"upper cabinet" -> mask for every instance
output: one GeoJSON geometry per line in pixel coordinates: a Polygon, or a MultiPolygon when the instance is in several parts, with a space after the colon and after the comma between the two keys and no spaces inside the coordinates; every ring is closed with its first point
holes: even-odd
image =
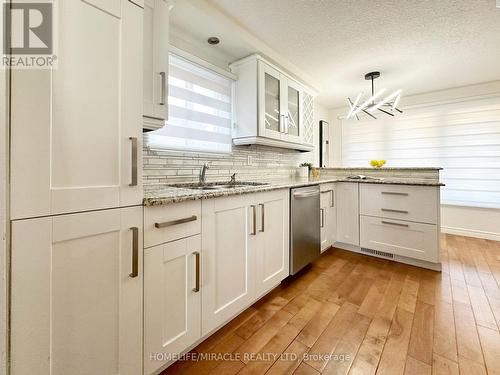
{"type": "Polygon", "coordinates": [[[313,147],[312,126],[313,128],[312,112],[313,94],[302,85],[259,56],[255,55],[231,64],[231,69],[238,77],[235,90],[234,107],[233,140],[236,145],[249,144],[260,144],[306,151],[311,151],[313,147]]]}
{"type": "Polygon", "coordinates": [[[143,78],[143,107],[144,129],[149,130],[154,130],[162,127],[168,118],[168,107],[167,103],[168,93],[168,66],[169,26],[169,3],[165,0],[144,0],[144,32],[143,59],[144,63],[143,78]]]}
{"type": "Polygon", "coordinates": [[[143,9],[128,0],[100,1],[65,0],[59,2],[58,20],[59,32],[58,67],[51,70],[12,70],[11,80],[11,217],[15,219],[142,204],[142,120],[142,49],[143,9]]]}

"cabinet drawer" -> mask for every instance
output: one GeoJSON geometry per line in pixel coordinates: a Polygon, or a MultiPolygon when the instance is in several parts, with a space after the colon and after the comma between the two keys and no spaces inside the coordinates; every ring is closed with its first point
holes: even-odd
{"type": "Polygon", "coordinates": [[[415,186],[372,184],[360,184],[360,214],[365,215],[420,222],[424,223],[437,224],[438,220],[439,204],[439,188],[426,186],[415,186]]]}
{"type": "Polygon", "coordinates": [[[409,222],[405,221],[364,216],[360,216],[360,246],[366,248],[385,252],[410,258],[418,259],[435,263],[439,262],[439,244],[438,229],[436,225],[409,222]]]}
{"type": "Polygon", "coordinates": [[[144,216],[144,247],[149,247],[201,233],[201,201],[190,201],[171,205],[145,207],[144,216]]]}

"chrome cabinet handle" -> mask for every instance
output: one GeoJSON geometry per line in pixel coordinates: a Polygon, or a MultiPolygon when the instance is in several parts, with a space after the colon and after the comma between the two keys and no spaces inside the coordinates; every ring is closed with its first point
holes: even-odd
{"type": "Polygon", "coordinates": [[[193,254],[195,257],[195,287],[191,290],[196,293],[200,291],[200,252],[193,252],[193,254]]]}
{"type": "Polygon", "coordinates": [[[138,141],[137,137],[128,137],[131,142],[131,182],[128,186],[137,186],[138,184],[138,141]]]}
{"type": "Polygon", "coordinates": [[[138,276],[138,262],[139,240],[139,228],[137,227],[131,227],[130,230],[132,230],[132,272],[128,275],[132,278],[134,278],[138,276]]]}
{"type": "Polygon", "coordinates": [[[409,212],[410,211],[403,210],[389,209],[381,208],[381,211],[387,212],[402,213],[408,214],[409,212]]]}
{"type": "Polygon", "coordinates": [[[405,227],[409,227],[409,225],[408,224],[404,224],[391,222],[385,221],[381,221],[382,224],[386,224],[391,225],[405,227]]]}
{"type": "Polygon", "coordinates": [[[280,133],[284,133],[284,119],[285,115],[280,115],[279,127],[279,131],[280,133]]]}
{"type": "Polygon", "coordinates": [[[380,192],[382,193],[380,194],[391,195],[408,196],[409,194],[410,193],[394,192],[390,192],[382,191],[384,192],[380,192]]]}
{"type": "Polygon", "coordinates": [[[193,216],[185,218],[169,221],[168,222],[156,223],[154,224],[155,228],[161,229],[162,228],[168,227],[185,223],[192,222],[197,220],[197,216],[195,215],[193,215],[193,216]]]}
{"type": "Polygon", "coordinates": [[[165,101],[166,85],[166,73],[164,72],[160,72],[161,82],[161,89],[160,100],[159,105],[165,105],[165,101]]]}
{"type": "Polygon", "coordinates": [[[321,228],[324,228],[324,209],[322,208],[320,208],[321,216],[321,228]]]}
{"type": "Polygon", "coordinates": [[[326,191],[321,191],[321,194],[330,193],[333,191],[331,190],[324,190],[326,191]]]}
{"type": "Polygon", "coordinates": [[[263,204],[259,204],[260,207],[261,205],[261,228],[260,232],[264,232],[265,230],[265,205],[263,204]]]}
{"type": "Polygon", "coordinates": [[[249,206],[252,208],[253,212],[252,218],[253,222],[253,232],[252,230],[251,235],[257,235],[256,222],[256,206],[254,205],[249,206]]]}
{"type": "Polygon", "coordinates": [[[288,120],[289,120],[288,116],[285,116],[284,121],[284,132],[285,134],[289,134],[289,127],[288,120]]]}
{"type": "Polygon", "coordinates": [[[330,207],[332,208],[335,207],[335,191],[333,190],[331,190],[331,203],[330,207]]]}

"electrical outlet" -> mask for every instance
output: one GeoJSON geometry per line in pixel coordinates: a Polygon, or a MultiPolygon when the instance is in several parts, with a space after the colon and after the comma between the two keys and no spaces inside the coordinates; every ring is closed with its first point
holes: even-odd
{"type": "Polygon", "coordinates": [[[253,164],[253,157],[250,155],[248,155],[247,161],[247,165],[250,166],[254,165],[253,164]]]}

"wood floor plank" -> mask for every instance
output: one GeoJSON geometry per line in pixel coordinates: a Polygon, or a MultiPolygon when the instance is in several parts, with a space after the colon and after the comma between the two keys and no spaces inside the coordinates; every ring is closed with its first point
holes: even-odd
{"type": "Polygon", "coordinates": [[[294,372],[295,375],[317,375],[321,373],[319,372],[304,362],[302,362],[297,368],[294,372]]]}
{"type": "Polygon", "coordinates": [[[408,352],[408,355],[420,361],[429,365],[432,365],[433,344],[434,322],[434,306],[428,304],[417,300],[413,322],[408,352]]]}
{"type": "Polygon", "coordinates": [[[500,333],[496,330],[494,330],[480,326],[477,327],[484,356],[486,367],[489,374],[500,374],[500,333]]]}
{"type": "Polygon", "coordinates": [[[255,332],[263,326],[273,315],[284,307],[289,301],[281,296],[277,296],[263,306],[259,308],[259,311],[237,328],[235,332],[244,339],[248,339],[255,332]]]}
{"type": "Polygon", "coordinates": [[[436,303],[434,313],[434,327],[433,350],[436,354],[456,362],[458,357],[457,350],[457,345],[455,329],[455,320],[453,310],[453,304],[441,301],[436,303]]]}
{"type": "Polygon", "coordinates": [[[413,314],[404,309],[397,307],[395,314],[386,343],[383,350],[382,355],[378,369],[378,373],[386,375],[397,374],[402,374],[404,371],[408,349],[413,319],[413,314]]]}
{"type": "Polygon", "coordinates": [[[360,305],[358,312],[359,313],[368,317],[373,318],[378,311],[380,305],[382,301],[386,290],[389,284],[389,279],[381,277],[377,277],[375,281],[371,286],[366,296],[360,305]]]}
{"type": "Polygon", "coordinates": [[[484,363],[483,356],[479,339],[478,333],[471,307],[466,304],[454,303],[454,312],[456,331],[457,347],[459,356],[464,357],[478,363],[484,363]]]}
{"type": "Polygon", "coordinates": [[[457,363],[445,358],[435,354],[433,358],[432,375],[459,375],[459,368],[457,363]]]}
{"type": "Polygon", "coordinates": [[[277,332],[274,337],[271,338],[254,357],[249,360],[247,358],[243,358],[243,362],[247,364],[239,373],[243,375],[256,374],[263,374],[275,363],[286,349],[294,340],[300,330],[300,329],[293,325],[288,323],[277,332]]]}
{"type": "Polygon", "coordinates": [[[282,357],[276,361],[268,371],[265,375],[281,375],[292,374],[297,368],[300,364],[303,359],[304,354],[310,349],[307,346],[296,340],[294,340],[284,352],[282,357]]]}
{"type": "Polygon", "coordinates": [[[331,302],[326,301],[316,313],[315,315],[308,323],[300,333],[296,339],[305,345],[310,348],[312,347],[321,334],[325,329],[338,311],[340,306],[331,302]]]}
{"type": "Polygon", "coordinates": [[[349,329],[341,340],[332,354],[333,356],[328,362],[322,373],[325,374],[334,374],[339,375],[348,373],[360,346],[365,336],[371,321],[371,319],[360,314],[356,314],[353,319],[349,329]]]}
{"type": "Polygon", "coordinates": [[[416,304],[418,291],[419,287],[419,282],[411,279],[410,277],[406,277],[401,294],[399,302],[398,307],[410,313],[414,313],[416,304]]]}
{"type": "Polygon", "coordinates": [[[198,353],[210,351],[214,346],[221,342],[226,340],[235,330],[243,324],[249,319],[253,316],[258,313],[258,310],[253,307],[250,307],[244,311],[232,320],[227,324],[197,346],[195,349],[198,353]]]}
{"type": "Polygon", "coordinates": [[[351,322],[355,315],[359,307],[346,301],[340,309],[312,347],[309,352],[310,359],[305,362],[320,373],[326,365],[328,358],[324,357],[331,354],[335,349],[339,341],[341,340],[345,333],[350,327],[351,322]]]}
{"type": "Polygon", "coordinates": [[[350,374],[363,375],[368,375],[375,374],[381,357],[382,353],[391,325],[391,320],[377,315],[372,321],[369,327],[366,335],[357,354],[352,366],[350,370],[350,374]]]}
{"type": "Polygon", "coordinates": [[[432,366],[426,363],[420,361],[411,357],[412,356],[408,356],[406,362],[404,375],[431,375],[432,371],[432,366]]]}
{"type": "Polygon", "coordinates": [[[471,375],[487,375],[487,372],[485,367],[484,364],[479,364],[472,361],[463,357],[458,358],[460,374],[471,375]]]}
{"type": "Polygon", "coordinates": [[[469,296],[474,314],[475,319],[477,324],[491,329],[498,330],[495,318],[492,311],[488,300],[484,291],[482,287],[477,287],[468,285],[469,296]]]}
{"type": "MultiPolygon", "coordinates": [[[[237,349],[236,353],[238,353],[242,358],[249,353],[256,353],[260,351],[279,331],[282,328],[289,322],[293,315],[283,310],[280,310],[274,315],[256,332],[237,349]]],[[[243,359],[246,364],[248,360],[243,359]]]]}

